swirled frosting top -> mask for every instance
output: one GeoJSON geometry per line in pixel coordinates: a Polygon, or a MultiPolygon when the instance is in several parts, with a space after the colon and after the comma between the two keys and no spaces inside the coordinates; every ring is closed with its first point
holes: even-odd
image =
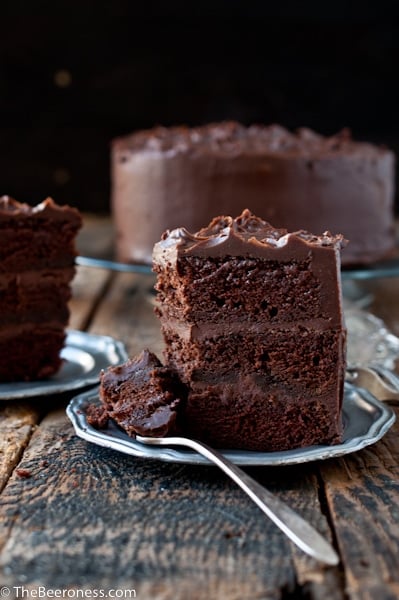
{"type": "Polygon", "coordinates": [[[58,205],[50,198],[46,199],[38,205],[34,206],[19,202],[9,196],[5,195],[0,197],[0,221],[8,221],[12,219],[24,220],[36,217],[48,218],[52,220],[67,220],[76,222],[76,226],[80,226],[82,219],[78,210],[67,205],[63,206],[58,205]]]}
{"type": "Polygon", "coordinates": [[[233,218],[229,216],[221,216],[214,218],[208,226],[193,234],[183,228],[175,229],[164,233],[161,240],[154,245],[153,260],[155,264],[169,263],[174,264],[180,256],[259,256],[272,260],[277,259],[281,260],[294,255],[300,258],[306,257],[310,251],[320,249],[332,249],[338,252],[346,243],[342,235],[333,235],[327,232],[319,236],[314,235],[305,231],[290,233],[285,229],[278,229],[253,214],[246,208],[239,217],[233,218]]]}
{"type": "Polygon", "coordinates": [[[296,131],[292,132],[277,124],[267,125],[252,125],[248,127],[236,122],[230,122],[212,123],[198,127],[190,128],[186,126],[165,127],[161,126],[146,130],[138,131],[126,136],[113,139],[113,147],[115,151],[123,153],[137,152],[154,153],[165,153],[170,156],[181,153],[201,153],[237,155],[245,152],[285,156],[301,156],[310,157],[360,153],[366,156],[372,156],[389,151],[384,148],[365,142],[353,141],[350,130],[344,129],[333,136],[323,136],[308,128],[301,128],[296,131]]]}

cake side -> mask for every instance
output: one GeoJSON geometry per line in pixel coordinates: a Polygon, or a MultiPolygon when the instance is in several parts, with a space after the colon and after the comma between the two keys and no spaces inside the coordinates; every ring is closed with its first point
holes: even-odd
{"type": "Polygon", "coordinates": [[[197,128],[158,128],[117,139],[112,146],[112,206],[117,235],[117,254],[121,260],[151,263],[152,248],[164,230],[183,226],[192,231],[197,231],[216,214],[238,214],[247,206],[261,217],[292,232],[302,228],[320,235],[326,230],[343,233],[351,242],[342,252],[342,264],[368,264],[388,255],[395,247],[393,210],[395,157],[390,150],[367,143],[354,141],[347,131],[327,138],[305,128],[294,134],[279,126],[258,126],[244,127],[236,123],[220,123],[197,128]]]}
{"type": "Polygon", "coordinates": [[[154,248],[154,269],[157,273],[158,308],[165,344],[165,363],[177,371],[190,390],[184,412],[184,427],[190,434],[217,446],[269,451],[320,443],[338,443],[342,432],[341,415],[345,366],[345,335],[341,298],[339,251],[344,242],[341,235],[315,236],[302,231],[290,234],[272,226],[245,210],[237,219],[219,217],[195,235],[181,230],[167,232],[154,248]]]}
{"type": "Polygon", "coordinates": [[[0,272],[15,271],[27,271],[32,268],[36,271],[39,268],[62,268],[74,265],[74,260],[76,255],[75,242],[76,235],[82,224],[81,216],[76,209],[68,206],[59,206],[50,198],[34,207],[18,202],[7,196],[2,196],[0,200],[0,226],[2,236],[0,242],[0,272]]]}
{"type": "Polygon", "coordinates": [[[277,383],[271,385],[262,378],[251,373],[229,381],[223,381],[215,383],[199,382],[191,388],[183,418],[183,425],[185,434],[195,439],[199,439],[217,448],[240,449],[261,452],[276,452],[316,445],[330,445],[339,444],[342,440],[342,429],[341,414],[336,405],[338,401],[331,403],[331,395],[325,398],[308,393],[294,394],[288,391],[284,392],[277,383]]]}
{"type": "Polygon", "coordinates": [[[0,381],[25,381],[46,378],[57,372],[62,364],[60,353],[65,340],[65,329],[69,320],[68,302],[71,296],[70,284],[75,274],[75,239],[82,222],[79,212],[69,206],[61,207],[49,199],[34,207],[18,202],[6,195],[0,198],[0,381]]]}

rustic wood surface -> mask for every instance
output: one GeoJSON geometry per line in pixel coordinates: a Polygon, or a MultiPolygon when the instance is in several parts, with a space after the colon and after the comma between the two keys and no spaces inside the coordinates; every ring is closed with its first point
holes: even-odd
{"type": "MultiPolygon", "coordinates": [[[[317,600],[387,600],[399,598],[399,424],[395,425],[378,444],[345,458],[293,467],[247,469],[257,480],[281,497],[334,543],[342,561],[338,567],[326,568],[297,549],[230,480],[213,467],[177,465],[129,457],[88,443],[76,437],[64,412],[71,395],[23,401],[2,401],[0,409],[0,593],[14,599],[41,589],[103,591],[110,596],[112,590],[134,590],[137,598],[166,600],[173,599],[272,599],[309,598],[317,600]]],[[[153,275],[119,274],[99,269],[79,268],[74,284],[74,298],[71,304],[71,327],[94,333],[112,335],[125,343],[131,355],[146,347],[160,354],[163,348],[158,323],[153,313],[153,275]]],[[[373,297],[371,308],[399,335],[399,281],[386,279],[366,284],[373,297]]],[[[112,232],[104,221],[88,217],[79,248],[87,254],[105,256],[111,248],[112,232]]]]}

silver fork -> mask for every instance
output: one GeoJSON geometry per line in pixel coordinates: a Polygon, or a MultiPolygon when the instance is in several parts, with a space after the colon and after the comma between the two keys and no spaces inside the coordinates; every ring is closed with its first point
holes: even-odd
{"type": "Polygon", "coordinates": [[[347,369],[346,376],[346,380],[360,387],[366,388],[370,392],[380,401],[399,401],[399,376],[384,367],[374,365],[367,367],[356,366],[347,369]]]}
{"type": "Polygon", "coordinates": [[[146,445],[161,446],[168,446],[172,445],[189,447],[205,457],[215,464],[227,474],[289,538],[304,552],[327,565],[338,565],[339,557],[329,542],[322,537],[310,524],[279,499],[218,452],[204,443],[184,437],[169,437],[161,438],[145,437],[137,435],[136,440],[146,445]]]}

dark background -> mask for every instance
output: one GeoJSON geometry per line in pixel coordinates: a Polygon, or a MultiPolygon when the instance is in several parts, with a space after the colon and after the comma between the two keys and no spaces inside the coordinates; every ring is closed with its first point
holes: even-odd
{"type": "Polygon", "coordinates": [[[156,125],[186,124],[193,125],[232,118],[246,124],[278,122],[292,129],[302,126],[311,127],[324,134],[331,134],[344,127],[351,127],[354,137],[399,149],[399,86],[399,29],[394,12],[399,2],[365,3],[295,2],[271,8],[267,2],[202,2],[195,4],[171,1],[167,3],[148,2],[140,12],[135,2],[122,1],[111,3],[79,3],[79,11],[72,11],[70,2],[58,2],[56,14],[51,3],[37,2],[43,13],[33,15],[26,10],[28,2],[14,2],[11,7],[22,9],[18,14],[3,14],[1,21],[0,50],[0,191],[33,205],[51,194],[57,202],[74,204],[84,210],[103,212],[109,211],[109,144],[113,137],[156,125]]]}

